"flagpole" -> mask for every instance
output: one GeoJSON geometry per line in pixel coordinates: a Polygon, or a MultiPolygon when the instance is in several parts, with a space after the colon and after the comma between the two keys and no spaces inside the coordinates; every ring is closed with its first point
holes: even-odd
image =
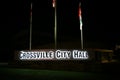
{"type": "Polygon", "coordinates": [[[56,1],[55,2],[55,30],[54,28],[55,32],[54,31],[55,34],[55,50],[57,47],[57,12],[56,1]]]}
{"type": "Polygon", "coordinates": [[[79,17],[80,25],[81,37],[81,49],[83,49],[83,32],[82,25],[83,27],[82,21],[82,17],[81,13],[82,15],[81,8],[81,3],[79,3],[79,17]]]}
{"type": "Polygon", "coordinates": [[[29,50],[31,50],[32,42],[32,4],[31,2],[31,6],[30,15],[30,35],[29,46],[29,50]]]}
{"type": "Polygon", "coordinates": [[[56,4],[57,4],[56,0],[53,0],[53,6],[55,9],[55,13],[54,14],[55,16],[54,19],[55,17],[54,22],[55,20],[54,24],[55,22],[54,27],[54,35],[55,47],[56,50],[57,46],[57,9],[56,4]]]}
{"type": "Polygon", "coordinates": [[[83,49],[83,30],[81,30],[81,49],[83,49]]]}

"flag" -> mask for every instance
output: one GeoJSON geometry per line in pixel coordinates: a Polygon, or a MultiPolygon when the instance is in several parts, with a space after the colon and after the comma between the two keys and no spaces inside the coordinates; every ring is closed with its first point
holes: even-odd
{"type": "Polygon", "coordinates": [[[56,4],[56,0],[53,0],[52,4],[53,6],[54,8],[56,4]]]}
{"type": "Polygon", "coordinates": [[[82,24],[83,26],[82,21],[82,17],[81,13],[82,15],[81,8],[81,3],[79,3],[79,11],[78,9],[79,13],[78,11],[79,15],[80,26],[80,30],[82,30],[82,24]]]}

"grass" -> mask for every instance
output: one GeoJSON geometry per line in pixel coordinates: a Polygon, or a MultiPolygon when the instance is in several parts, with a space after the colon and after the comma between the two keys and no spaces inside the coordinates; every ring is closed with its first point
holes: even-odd
{"type": "Polygon", "coordinates": [[[51,70],[41,70],[37,69],[39,70],[32,69],[28,69],[12,68],[0,68],[0,73],[1,77],[0,77],[1,79],[0,80],[66,80],[64,79],[69,80],[104,80],[109,79],[109,80],[113,79],[113,80],[117,78],[115,77],[113,77],[113,76],[102,73],[98,73],[86,72],[79,72],[67,71],[51,70]]]}

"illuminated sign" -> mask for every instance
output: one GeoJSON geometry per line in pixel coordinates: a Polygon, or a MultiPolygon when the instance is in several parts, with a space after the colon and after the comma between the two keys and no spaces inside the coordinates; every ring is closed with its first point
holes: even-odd
{"type": "Polygon", "coordinates": [[[88,52],[87,51],[75,50],[39,50],[37,51],[20,51],[19,54],[19,59],[22,60],[77,60],[75,59],[80,60],[85,60],[89,58],[88,52]]]}

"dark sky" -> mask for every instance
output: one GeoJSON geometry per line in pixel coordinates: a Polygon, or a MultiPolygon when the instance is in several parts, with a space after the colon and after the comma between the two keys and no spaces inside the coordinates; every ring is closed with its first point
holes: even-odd
{"type": "MultiPolygon", "coordinates": [[[[79,27],[78,8],[79,2],[81,1],[82,7],[83,28],[84,40],[87,41],[97,42],[109,44],[111,47],[115,44],[119,43],[120,38],[119,35],[120,34],[119,27],[119,6],[118,2],[115,1],[117,0],[113,0],[106,2],[104,0],[58,0],[57,3],[57,16],[58,38],[58,42],[70,41],[74,40],[76,41],[80,41],[80,31],[79,27]]],[[[29,45],[29,37],[30,15],[29,17],[30,11],[30,0],[15,0],[17,1],[9,0],[10,1],[3,0],[5,1],[1,1],[1,8],[0,6],[1,14],[1,18],[0,16],[1,24],[0,34],[1,38],[1,52],[5,52],[7,53],[22,49],[28,49],[29,45]]],[[[37,46],[52,43],[54,43],[54,9],[52,6],[52,0],[33,0],[33,38],[32,42],[33,46],[37,46]]]]}

